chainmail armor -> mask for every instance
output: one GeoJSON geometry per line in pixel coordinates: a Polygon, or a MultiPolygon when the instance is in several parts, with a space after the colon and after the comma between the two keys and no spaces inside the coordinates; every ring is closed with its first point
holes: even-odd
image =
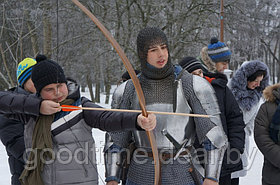
{"type": "MultiPolygon", "coordinates": [[[[147,64],[147,55],[148,51],[152,46],[164,44],[168,47],[166,35],[159,28],[152,28],[148,27],[140,31],[137,38],[137,49],[141,64],[141,69],[142,73],[139,78],[140,83],[145,97],[146,105],[161,104],[166,107],[174,102],[174,83],[175,81],[174,68],[169,57],[166,65],[162,68],[156,68],[147,64]]],[[[176,160],[169,160],[168,163],[162,165],[161,170],[162,184],[167,185],[171,184],[178,185],[193,185],[194,183],[189,170],[190,165],[186,159],[180,157],[176,160]]],[[[140,185],[141,184],[150,185],[154,184],[154,166],[152,158],[142,156],[139,161],[145,160],[146,162],[139,163],[133,158],[130,165],[128,175],[128,180],[140,185]]],[[[185,99],[190,106],[193,112],[197,114],[206,114],[206,113],[201,104],[193,89],[193,76],[184,71],[181,77],[182,89],[185,99]]],[[[119,108],[124,109],[140,109],[136,91],[131,80],[127,81],[127,82],[119,108]]],[[[195,123],[197,136],[200,143],[207,139],[206,134],[216,125],[207,118],[195,118],[195,123]]],[[[112,132],[110,133],[113,143],[121,147],[127,148],[130,140],[133,136],[134,132],[130,131],[124,132],[112,132]]]]}
{"type": "MultiPolygon", "coordinates": [[[[186,160],[186,159],[180,157],[180,158],[176,160],[172,160],[170,159],[168,160],[168,164],[162,164],[161,169],[161,184],[164,185],[194,185],[194,182],[192,177],[190,173],[189,172],[190,165],[186,160]]],[[[142,161],[144,160],[148,162],[145,163],[140,165],[136,162],[134,157],[133,157],[130,165],[130,169],[128,173],[129,180],[139,185],[145,184],[146,185],[153,185],[154,183],[154,166],[152,158],[148,157],[140,156],[142,157],[137,160],[142,161]]],[[[202,179],[201,177],[201,181],[202,183],[202,179]]]]}
{"type": "MultiPolygon", "coordinates": [[[[174,81],[174,77],[175,76],[171,75],[165,79],[159,80],[155,80],[149,79],[145,76],[139,76],[140,80],[146,100],[146,105],[151,104],[154,102],[171,103],[173,96],[172,85],[174,81]],[[158,84],[157,81],[161,81],[158,84]]],[[[193,184],[193,180],[190,173],[188,172],[189,164],[181,164],[177,161],[171,161],[173,164],[167,164],[162,166],[162,184],[181,184],[193,184]]],[[[129,168],[128,179],[132,181],[137,184],[153,184],[154,174],[154,164],[152,164],[152,158],[148,158],[141,157],[141,160],[147,160],[147,162],[143,164],[139,164],[132,160],[129,168]]],[[[185,96],[186,100],[189,104],[194,112],[200,114],[206,114],[194,92],[193,87],[193,76],[185,71],[181,78],[182,82],[183,92],[185,96]]],[[[124,109],[140,109],[138,105],[133,105],[135,98],[137,98],[136,94],[135,89],[131,80],[129,80],[126,85],[122,100],[120,107],[124,109]]],[[[195,118],[196,130],[199,141],[202,142],[206,139],[206,133],[216,125],[209,120],[211,119],[203,118],[195,118]]],[[[130,131],[126,132],[111,132],[110,134],[114,143],[122,147],[127,147],[129,143],[128,142],[131,138],[133,133],[130,131]]]]}
{"type": "Polygon", "coordinates": [[[159,80],[148,79],[148,78],[142,75],[141,75],[139,80],[143,91],[146,103],[146,105],[152,104],[155,103],[162,103],[173,104],[173,100],[174,90],[173,88],[174,82],[175,77],[173,75],[169,75],[169,76],[163,79],[159,80]]]}

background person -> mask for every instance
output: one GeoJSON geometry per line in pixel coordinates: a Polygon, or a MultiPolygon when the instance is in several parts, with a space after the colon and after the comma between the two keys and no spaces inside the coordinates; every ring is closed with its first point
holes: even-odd
{"type": "Polygon", "coordinates": [[[262,172],[262,185],[274,185],[279,184],[280,180],[280,159],[279,155],[280,151],[280,139],[279,141],[280,135],[279,129],[280,123],[280,83],[267,87],[266,88],[263,93],[266,103],[262,104],[259,110],[255,120],[254,135],[255,141],[258,147],[262,153],[264,157],[262,172]]]}
{"type": "Polygon", "coordinates": [[[227,77],[223,74],[218,72],[214,73],[207,72],[203,72],[203,66],[197,58],[191,57],[184,57],[179,63],[182,67],[184,69],[188,72],[206,79],[212,86],[214,88],[218,102],[221,113],[221,119],[224,131],[227,135],[229,144],[224,156],[222,165],[220,178],[219,181],[219,185],[231,185],[231,173],[243,169],[241,158],[241,154],[244,152],[245,134],[244,130],[245,126],[243,119],[243,115],[231,91],[227,86],[227,77]]]}
{"type": "MultiPolygon", "coordinates": [[[[24,164],[23,155],[25,150],[24,137],[24,123],[19,121],[9,119],[1,115],[0,116],[0,138],[3,144],[6,148],[11,175],[11,185],[20,185],[19,178],[24,168],[24,164]]],[[[37,63],[35,59],[30,58],[26,58],[18,64],[17,72],[17,76],[18,86],[9,90],[16,92],[24,94],[28,94],[37,92],[31,79],[31,71],[34,65],[37,63]]]]}
{"type": "Polygon", "coordinates": [[[243,117],[245,125],[246,125],[245,130],[245,149],[243,155],[242,153],[243,170],[235,172],[232,175],[233,181],[236,181],[235,185],[239,183],[239,177],[243,177],[246,176],[249,165],[249,159],[250,153],[249,148],[250,145],[249,140],[252,135],[253,131],[254,121],[257,113],[260,106],[263,102],[262,97],[262,93],[265,87],[269,85],[269,73],[267,65],[262,62],[258,60],[254,60],[252,61],[244,62],[240,68],[236,71],[231,80],[229,84],[229,88],[230,88],[239,106],[243,113],[243,117]]]}
{"type": "MultiPolygon", "coordinates": [[[[207,67],[208,71],[214,72],[216,71],[222,73],[224,72],[224,70],[229,68],[229,64],[231,57],[231,52],[230,50],[225,43],[219,41],[216,37],[212,37],[210,41],[210,43],[207,47],[203,47],[200,53],[200,57],[199,55],[200,62],[207,67]]],[[[207,72],[206,70],[203,71],[207,72]]]]}

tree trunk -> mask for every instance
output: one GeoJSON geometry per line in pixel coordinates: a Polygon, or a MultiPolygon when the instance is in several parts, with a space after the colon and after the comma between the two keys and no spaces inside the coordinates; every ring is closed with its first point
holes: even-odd
{"type": "Polygon", "coordinates": [[[95,101],[96,103],[100,103],[100,82],[98,81],[96,82],[95,93],[95,101]]]}
{"type": "Polygon", "coordinates": [[[31,20],[29,12],[31,11],[24,10],[24,13],[27,21],[26,21],[28,29],[30,33],[31,37],[31,44],[33,52],[33,56],[36,56],[39,52],[38,41],[38,37],[35,31],[35,27],[32,21],[29,20],[31,20]]]}
{"type": "Polygon", "coordinates": [[[93,90],[92,81],[90,75],[87,75],[87,83],[89,90],[90,95],[92,102],[96,103],[95,102],[95,98],[94,97],[93,90]]]}
{"type": "Polygon", "coordinates": [[[44,47],[43,51],[45,55],[49,58],[51,58],[51,49],[52,29],[50,20],[49,16],[49,12],[51,12],[50,2],[49,2],[46,0],[44,2],[43,25],[43,29],[44,43],[43,42],[44,47]]]}
{"type": "Polygon", "coordinates": [[[111,85],[110,82],[106,82],[105,84],[105,88],[106,94],[105,104],[109,104],[110,94],[111,85]]]}
{"type": "Polygon", "coordinates": [[[81,92],[85,92],[85,87],[86,86],[82,85],[81,85],[80,89],[81,87],[81,92]]]}

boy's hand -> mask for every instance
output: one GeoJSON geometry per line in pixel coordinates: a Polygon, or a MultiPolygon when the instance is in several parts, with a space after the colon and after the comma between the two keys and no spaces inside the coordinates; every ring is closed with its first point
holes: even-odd
{"type": "Polygon", "coordinates": [[[156,118],[155,114],[148,114],[148,117],[144,117],[141,113],[139,116],[138,114],[137,121],[139,126],[143,129],[147,131],[149,131],[153,130],[156,126],[156,118]]]}
{"type": "Polygon", "coordinates": [[[40,113],[44,115],[51,115],[57,112],[61,111],[60,104],[50,100],[43,100],[40,107],[40,113]]]}

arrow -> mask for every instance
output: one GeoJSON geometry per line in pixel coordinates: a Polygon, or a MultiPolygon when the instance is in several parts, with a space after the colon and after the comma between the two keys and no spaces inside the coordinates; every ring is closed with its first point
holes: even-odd
{"type": "MultiPolygon", "coordinates": [[[[102,111],[106,111],[123,112],[129,112],[138,113],[142,113],[142,111],[141,110],[137,110],[119,109],[107,109],[103,108],[85,107],[81,107],[70,105],[61,105],[61,110],[64,111],[68,111],[85,110],[89,110],[102,111]]],[[[195,114],[183,113],[166,112],[152,111],[147,111],[148,114],[155,114],[168,115],[185,116],[194,117],[198,117],[209,118],[214,117],[216,116],[210,115],[195,114]]]]}

